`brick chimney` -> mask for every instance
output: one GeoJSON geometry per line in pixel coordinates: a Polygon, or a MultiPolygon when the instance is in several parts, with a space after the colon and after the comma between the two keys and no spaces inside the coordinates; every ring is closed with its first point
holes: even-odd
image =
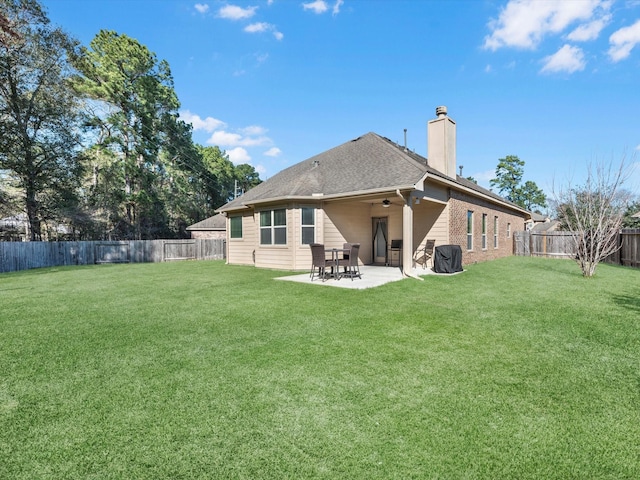
{"type": "Polygon", "coordinates": [[[427,157],[429,166],[454,179],[456,178],[456,122],[447,116],[447,110],[446,106],[440,106],[436,107],[436,118],[428,121],[427,130],[427,157]]]}

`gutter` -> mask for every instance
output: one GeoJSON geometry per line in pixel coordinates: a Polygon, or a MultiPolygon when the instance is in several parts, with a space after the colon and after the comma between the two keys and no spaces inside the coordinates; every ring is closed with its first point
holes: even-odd
{"type": "Polygon", "coordinates": [[[286,195],[244,202],[229,209],[221,207],[215,212],[222,212],[226,211],[247,209],[255,205],[274,203],[285,201],[324,201],[345,199],[354,198],[361,198],[368,195],[373,196],[393,192],[393,189],[411,190],[415,190],[415,185],[403,185],[396,187],[390,187],[375,189],[356,191],[353,192],[332,194],[327,195],[320,193],[309,195],[286,195]]]}

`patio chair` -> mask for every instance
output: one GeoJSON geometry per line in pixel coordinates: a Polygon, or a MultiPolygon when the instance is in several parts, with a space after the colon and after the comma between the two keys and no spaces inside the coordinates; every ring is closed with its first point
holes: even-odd
{"type": "Polygon", "coordinates": [[[414,257],[414,264],[418,264],[422,265],[422,268],[425,269],[430,259],[432,260],[432,266],[433,264],[433,256],[435,244],[436,240],[427,240],[423,248],[417,251],[414,257]]]}
{"type": "Polygon", "coordinates": [[[312,256],[312,265],[310,277],[312,282],[315,276],[322,278],[322,282],[326,280],[326,267],[332,268],[335,266],[335,262],[331,259],[326,259],[325,248],[323,244],[318,244],[314,243],[310,245],[312,256]],[[317,276],[316,273],[316,268],[317,270],[317,276]]]}
{"type": "Polygon", "coordinates": [[[338,268],[337,266],[339,272],[340,267],[344,267],[344,272],[340,274],[340,277],[347,276],[345,277],[350,277],[353,282],[354,277],[362,278],[360,273],[359,266],[358,256],[360,244],[356,243],[354,244],[350,244],[350,251],[345,253],[342,259],[337,260],[338,268]]]}
{"type": "MultiPolygon", "coordinates": [[[[343,243],[343,250],[342,259],[347,261],[350,257],[350,253],[352,245],[351,243],[343,243]]],[[[342,264],[345,273],[347,270],[347,265],[343,261],[342,264]]]]}

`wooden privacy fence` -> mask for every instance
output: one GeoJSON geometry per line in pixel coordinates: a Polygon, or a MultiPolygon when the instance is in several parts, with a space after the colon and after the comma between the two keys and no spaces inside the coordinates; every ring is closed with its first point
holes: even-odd
{"type": "MultiPolygon", "coordinates": [[[[576,245],[571,233],[559,231],[549,232],[521,231],[514,233],[514,254],[524,256],[538,256],[552,258],[576,258],[576,245]]],[[[623,229],[619,234],[619,250],[607,258],[604,262],[633,267],[640,267],[640,229],[623,229]]]]}
{"type": "Polygon", "coordinates": [[[547,232],[519,231],[514,233],[514,251],[515,255],[526,256],[535,256],[561,258],[575,258],[576,248],[571,232],[547,232]]]}
{"type": "Polygon", "coordinates": [[[226,258],[226,239],[189,239],[187,240],[144,240],[122,241],[76,241],[54,242],[0,242],[0,273],[46,267],[111,263],[144,263],[180,260],[206,260],[226,258]]]}

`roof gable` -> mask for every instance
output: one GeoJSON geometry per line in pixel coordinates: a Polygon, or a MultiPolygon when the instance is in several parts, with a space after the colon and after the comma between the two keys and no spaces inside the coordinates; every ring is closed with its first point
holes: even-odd
{"type": "Polygon", "coordinates": [[[186,228],[187,231],[200,230],[226,230],[226,217],[220,213],[213,216],[207,218],[201,221],[191,225],[186,228]]]}
{"type": "Polygon", "coordinates": [[[360,191],[411,186],[420,181],[428,170],[425,159],[374,133],[368,133],[357,138],[319,154],[283,170],[269,179],[250,190],[242,196],[226,205],[221,210],[257,201],[291,197],[311,197],[315,195],[337,195],[360,191]]]}

